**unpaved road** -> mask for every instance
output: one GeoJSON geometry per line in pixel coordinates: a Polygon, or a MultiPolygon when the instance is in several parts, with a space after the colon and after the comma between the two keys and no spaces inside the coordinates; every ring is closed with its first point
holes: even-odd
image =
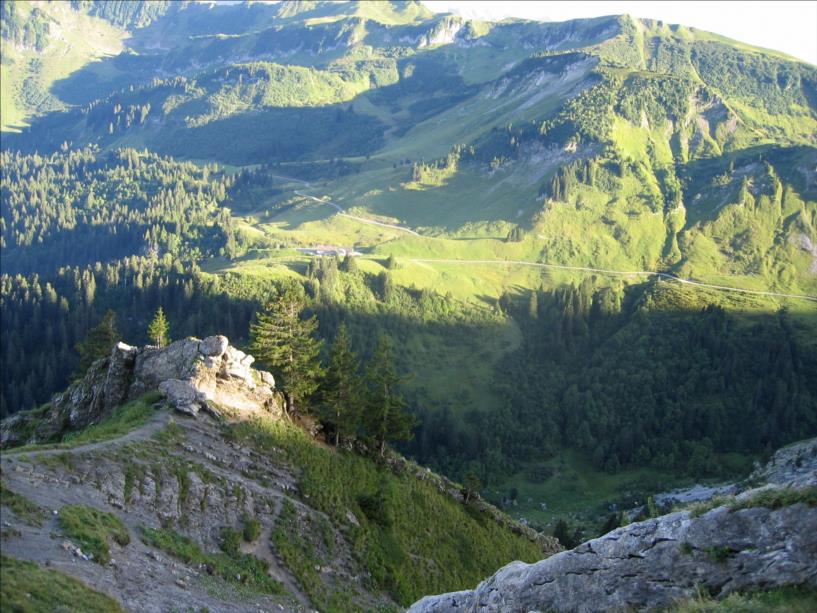
{"type": "MultiPolygon", "coordinates": [[[[682,278],[668,273],[656,271],[622,271],[589,267],[573,266],[514,260],[476,260],[454,259],[412,258],[408,260],[417,263],[444,263],[467,264],[500,265],[514,265],[573,271],[586,272],[618,276],[653,276],[673,282],[727,292],[772,297],[804,300],[817,302],[817,296],[745,289],[701,282],[682,278]]],[[[365,223],[398,230],[417,236],[423,236],[415,231],[403,226],[379,222],[346,213],[344,208],[331,200],[325,200],[294,190],[295,194],[318,203],[334,207],[340,215],[365,223]]],[[[280,175],[274,176],[303,184],[307,188],[311,188],[310,182],[280,175]]]]}
{"type": "Polygon", "coordinates": [[[479,260],[457,259],[411,258],[407,260],[415,263],[440,263],[490,265],[513,265],[572,271],[577,271],[619,276],[652,276],[683,284],[712,289],[720,291],[782,298],[799,299],[817,302],[817,296],[804,295],[745,289],[706,283],[683,278],[667,273],[655,271],[621,271],[588,267],[572,266],[515,260],[479,260]]]}

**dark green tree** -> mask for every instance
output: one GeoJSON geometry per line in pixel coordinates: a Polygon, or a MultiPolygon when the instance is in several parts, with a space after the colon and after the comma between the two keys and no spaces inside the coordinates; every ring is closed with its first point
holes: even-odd
{"type": "Polygon", "coordinates": [[[78,375],[84,374],[94,361],[109,355],[114,344],[118,341],[120,336],[116,326],[116,315],[110,308],[97,326],[88,331],[84,339],[76,345],[76,349],[79,354],[78,375]]]}
{"type": "Polygon", "coordinates": [[[463,482],[463,491],[465,504],[468,504],[471,499],[476,497],[482,489],[482,483],[477,474],[470,470],[464,477],[463,482]]]}
{"type": "Polygon", "coordinates": [[[335,447],[339,444],[341,437],[351,436],[356,432],[359,420],[362,391],[362,383],[358,373],[359,369],[359,362],[351,346],[351,342],[345,324],[341,323],[331,349],[322,391],[323,395],[323,421],[333,428],[335,447]]]}
{"type": "Polygon", "coordinates": [[[393,364],[391,344],[387,337],[381,336],[366,372],[366,381],[368,392],[363,418],[363,423],[366,431],[378,448],[381,457],[385,454],[386,442],[398,440],[409,440],[412,436],[412,429],[415,424],[413,417],[406,413],[406,402],[398,390],[402,380],[398,375],[393,364]]]}
{"type": "Polygon", "coordinates": [[[624,521],[623,513],[619,512],[614,512],[610,514],[601,528],[598,536],[602,536],[614,530],[623,525],[624,521]]]}
{"type": "Polygon", "coordinates": [[[169,325],[164,313],[163,308],[160,306],[157,310],[152,321],[151,322],[148,327],[148,337],[154,344],[160,347],[163,347],[169,343],[169,325]]]}
{"type": "Polygon", "coordinates": [[[573,546],[573,541],[568,523],[563,519],[559,519],[554,528],[552,535],[567,549],[571,549],[573,546]]]}
{"type": "Polygon", "coordinates": [[[255,314],[255,323],[250,325],[251,347],[252,353],[275,372],[281,378],[287,401],[287,410],[291,414],[297,404],[311,396],[317,389],[319,380],[324,373],[319,360],[319,356],[323,341],[314,336],[318,326],[317,316],[302,319],[302,313],[306,305],[306,299],[300,285],[293,284],[285,285],[278,297],[267,305],[266,310],[255,314]]]}
{"type": "Polygon", "coordinates": [[[347,253],[341,263],[340,269],[345,272],[349,272],[350,273],[358,271],[358,266],[354,256],[349,253],[347,253]]]}

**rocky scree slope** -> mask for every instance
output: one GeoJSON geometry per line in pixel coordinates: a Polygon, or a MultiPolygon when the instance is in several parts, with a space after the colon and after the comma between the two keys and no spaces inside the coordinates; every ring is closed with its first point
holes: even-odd
{"type": "Polygon", "coordinates": [[[409,613],[569,611],[574,612],[663,609],[704,590],[719,599],[733,592],[789,585],[817,586],[817,508],[814,501],[817,484],[817,438],[780,450],[764,469],[754,475],[766,477],[766,484],[743,492],[730,501],[706,512],[685,510],[622,527],[606,535],[536,563],[512,562],[471,590],[426,597],[411,606],[409,613]]]}
{"type": "Polygon", "coordinates": [[[483,559],[531,559],[560,549],[553,540],[514,522],[480,499],[464,509],[461,487],[394,454],[381,467],[353,453],[328,450],[283,415],[281,397],[270,374],[251,368],[253,358],[232,347],[224,336],[188,338],[164,347],[131,347],[120,343],[65,392],[55,396],[47,409],[15,416],[1,423],[4,445],[38,441],[56,442],[64,434],[117,417],[121,405],[134,399],[144,405],[164,394],[149,422],[119,438],[72,447],[28,446],[19,451],[6,449],[2,456],[2,554],[75,577],[134,611],[196,610],[227,611],[390,611],[428,591],[421,586],[466,584],[463,579],[483,559]],[[78,508],[86,515],[121,524],[126,540],[103,534],[96,544],[66,527],[67,516],[78,508]],[[389,578],[400,563],[378,557],[384,551],[415,560],[415,570],[389,578]],[[406,519],[380,518],[376,512],[405,515],[403,507],[427,518],[420,529],[412,523],[406,536],[406,519]],[[362,477],[386,486],[373,512],[369,484],[351,482],[362,477]],[[450,559],[449,553],[466,547],[469,559],[450,559]],[[107,555],[91,555],[103,543],[107,555]],[[332,484],[344,479],[341,495],[332,484]]]}

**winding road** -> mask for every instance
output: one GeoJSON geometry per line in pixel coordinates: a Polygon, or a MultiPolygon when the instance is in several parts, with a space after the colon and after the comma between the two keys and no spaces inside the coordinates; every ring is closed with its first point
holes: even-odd
{"type": "MultiPolygon", "coordinates": [[[[711,289],[724,292],[745,294],[770,297],[807,300],[813,302],[817,302],[817,296],[784,293],[768,291],[745,289],[701,282],[682,278],[668,273],[656,271],[622,271],[589,267],[561,265],[517,260],[481,260],[418,258],[408,258],[408,261],[416,263],[439,263],[489,265],[513,265],[560,270],[586,272],[617,276],[651,276],[682,284],[711,289]]],[[[294,194],[321,204],[331,206],[336,209],[339,215],[365,223],[369,224],[402,231],[415,236],[422,236],[417,232],[403,226],[376,221],[346,213],[345,209],[340,205],[327,199],[321,199],[294,189],[294,194]]],[[[311,184],[307,181],[281,175],[271,175],[279,178],[300,183],[307,188],[311,188],[311,184]]]]}
{"type": "Polygon", "coordinates": [[[338,211],[338,215],[359,221],[359,222],[397,230],[419,237],[421,235],[415,231],[405,227],[393,224],[389,224],[384,222],[380,222],[361,217],[346,213],[344,209],[339,205],[329,200],[323,200],[307,194],[302,193],[294,189],[294,193],[302,197],[307,198],[321,204],[332,206],[338,211]]]}
{"type": "Polygon", "coordinates": [[[623,276],[654,276],[683,284],[713,289],[721,291],[764,296],[807,300],[817,302],[817,296],[782,293],[767,291],[743,289],[695,281],[678,277],[668,273],[653,271],[620,271],[588,267],[560,265],[516,260],[475,260],[453,259],[412,258],[408,260],[415,263],[441,263],[464,264],[499,265],[515,265],[551,269],[588,272],[610,275],[623,276]]]}

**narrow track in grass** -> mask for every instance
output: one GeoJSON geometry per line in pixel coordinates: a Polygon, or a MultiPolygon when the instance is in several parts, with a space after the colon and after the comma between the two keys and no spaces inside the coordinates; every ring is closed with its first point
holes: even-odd
{"type": "MultiPolygon", "coordinates": [[[[421,263],[481,264],[486,265],[515,265],[560,270],[586,272],[616,276],[650,276],[686,285],[711,289],[722,292],[737,293],[769,297],[796,299],[817,302],[817,296],[776,292],[760,290],[753,290],[708,283],[682,278],[667,272],[638,270],[634,271],[622,271],[589,267],[573,266],[516,260],[478,260],[431,258],[407,258],[410,262],[421,263]]],[[[339,215],[365,223],[398,230],[417,236],[423,236],[415,231],[403,226],[376,221],[346,213],[345,209],[340,205],[327,199],[322,199],[294,190],[295,194],[321,204],[332,206],[336,209],[339,215]]],[[[280,178],[300,183],[307,188],[311,188],[311,184],[307,181],[281,175],[272,175],[280,178]]]]}
{"type": "Polygon", "coordinates": [[[588,272],[616,276],[652,276],[682,284],[712,289],[719,291],[773,297],[808,300],[817,303],[817,296],[783,293],[768,291],[746,289],[707,283],[679,277],[668,273],[656,271],[622,271],[589,267],[561,265],[517,260],[479,260],[428,258],[407,258],[407,261],[415,263],[440,263],[490,265],[513,265],[560,270],[588,272]]]}

